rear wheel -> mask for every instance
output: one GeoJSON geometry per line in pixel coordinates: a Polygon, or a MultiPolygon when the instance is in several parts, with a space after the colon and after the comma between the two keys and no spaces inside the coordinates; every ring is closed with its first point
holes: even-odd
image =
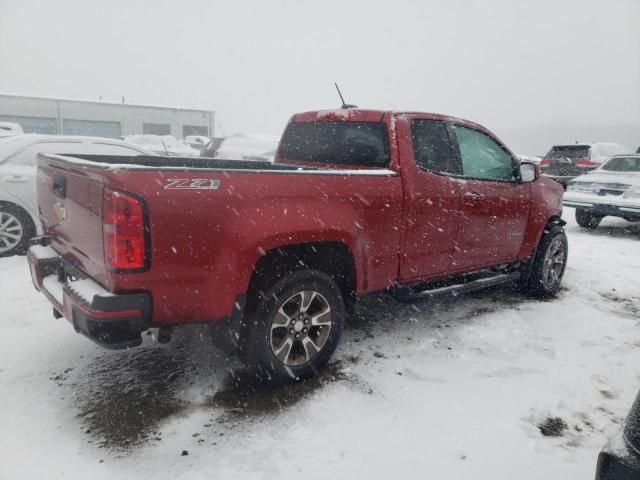
{"type": "Polygon", "coordinates": [[[601,221],[605,217],[595,215],[589,211],[585,209],[578,208],[575,212],[576,221],[580,227],[589,229],[593,229],[597,228],[601,221]]]}
{"type": "Polygon", "coordinates": [[[28,247],[29,240],[35,235],[35,227],[29,215],[22,209],[12,204],[4,203],[0,203],[0,257],[5,257],[25,253],[28,247]]]}
{"type": "Polygon", "coordinates": [[[244,361],[264,379],[280,381],[304,379],[314,375],[325,365],[337,347],[341,335],[345,312],[344,299],[338,286],[332,278],[322,272],[314,270],[306,270],[291,273],[278,281],[264,293],[256,295],[254,308],[249,312],[248,331],[242,346],[244,361]]]}
{"type": "Polygon", "coordinates": [[[561,225],[548,225],[548,229],[542,238],[532,260],[523,276],[521,285],[525,293],[535,296],[545,296],[554,294],[558,291],[566,267],[568,252],[568,244],[566,235],[561,225]]]}

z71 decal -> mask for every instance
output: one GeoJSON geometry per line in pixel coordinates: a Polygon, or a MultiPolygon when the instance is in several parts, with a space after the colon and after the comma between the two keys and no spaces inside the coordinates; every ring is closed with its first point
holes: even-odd
{"type": "Polygon", "coordinates": [[[220,183],[220,179],[169,179],[167,184],[164,187],[164,189],[173,189],[180,190],[187,189],[210,190],[218,190],[220,183]]]}

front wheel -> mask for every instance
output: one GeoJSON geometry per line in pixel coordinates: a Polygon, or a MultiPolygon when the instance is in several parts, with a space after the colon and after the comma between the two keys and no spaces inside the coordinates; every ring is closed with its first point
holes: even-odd
{"type": "Polygon", "coordinates": [[[532,260],[523,276],[522,283],[522,287],[526,293],[539,297],[551,295],[557,292],[560,286],[566,266],[568,254],[568,242],[564,229],[559,225],[549,225],[540,242],[532,260]]]}
{"type": "Polygon", "coordinates": [[[589,211],[584,209],[578,208],[575,212],[576,221],[580,227],[588,229],[594,229],[598,227],[600,223],[604,216],[599,216],[595,215],[589,211]]]}
{"type": "Polygon", "coordinates": [[[291,273],[277,282],[263,294],[257,294],[256,304],[249,316],[247,337],[243,347],[243,356],[247,364],[266,380],[299,380],[313,376],[327,363],[337,346],[341,335],[345,314],[345,305],[342,293],[334,280],[323,272],[312,270],[306,270],[291,273]]]}

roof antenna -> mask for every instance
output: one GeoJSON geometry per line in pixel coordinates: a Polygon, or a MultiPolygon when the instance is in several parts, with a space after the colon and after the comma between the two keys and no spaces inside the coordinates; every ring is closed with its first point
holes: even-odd
{"type": "Polygon", "coordinates": [[[334,84],[336,88],[342,102],[342,106],[341,107],[342,109],[357,108],[357,105],[350,104],[346,104],[345,102],[342,94],[337,83],[335,81],[334,84]]]}

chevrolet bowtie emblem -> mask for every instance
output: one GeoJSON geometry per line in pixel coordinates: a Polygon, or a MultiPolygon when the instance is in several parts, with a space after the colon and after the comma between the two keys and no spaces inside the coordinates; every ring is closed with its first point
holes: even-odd
{"type": "Polygon", "coordinates": [[[60,202],[56,202],[53,206],[53,210],[54,214],[58,220],[60,222],[61,222],[66,219],[66,216],[67,212],[65,207],[60,202]]]}

